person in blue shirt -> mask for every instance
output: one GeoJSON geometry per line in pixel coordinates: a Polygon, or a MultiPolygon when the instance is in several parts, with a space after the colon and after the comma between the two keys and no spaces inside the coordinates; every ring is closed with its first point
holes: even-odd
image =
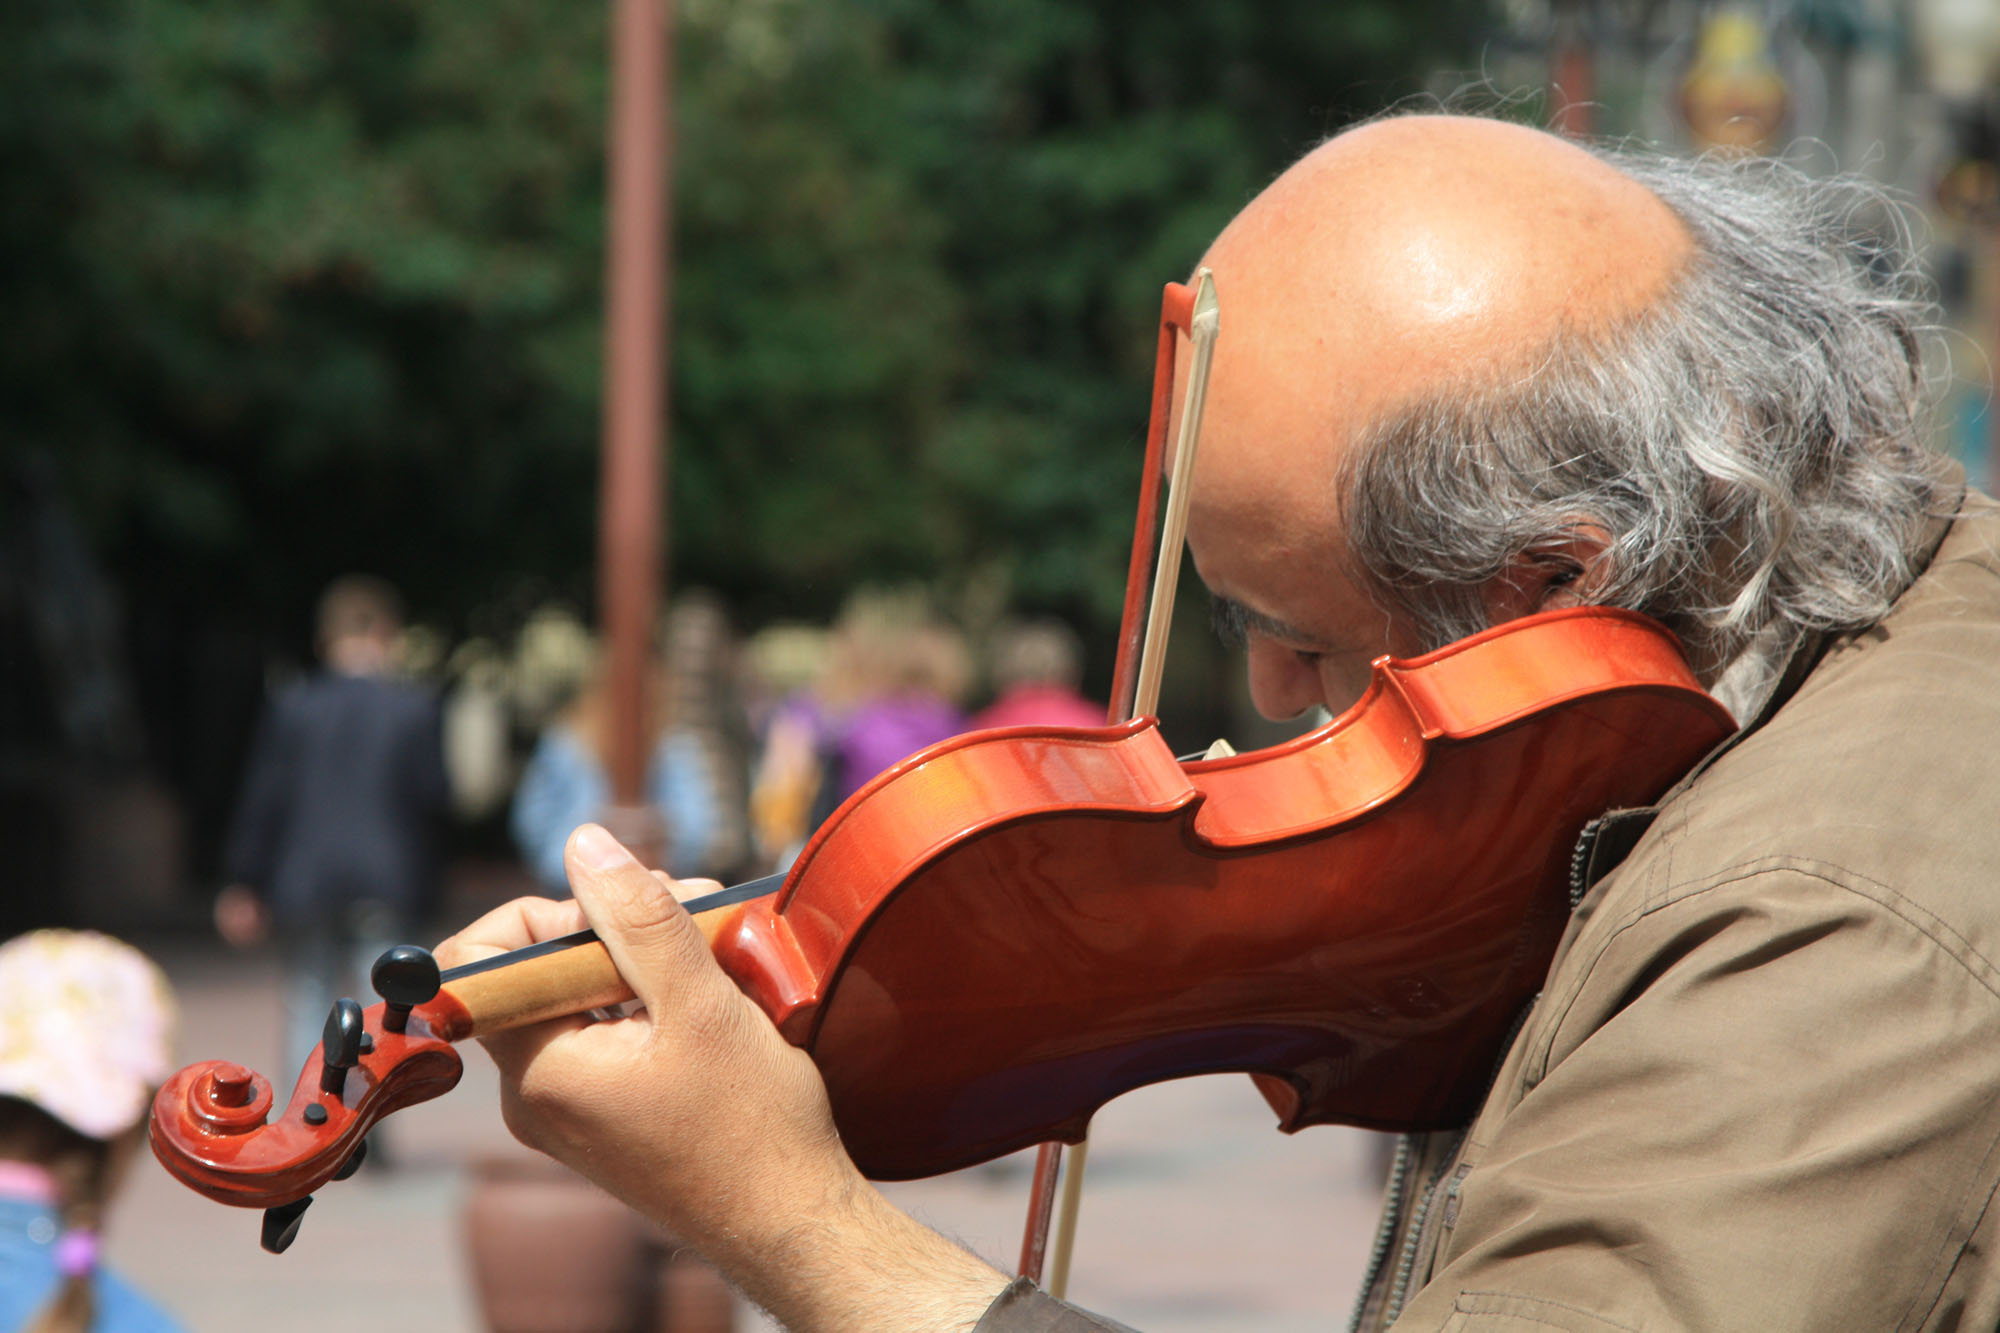
{"type": "MultiPolygon", "coordinates": [[[[601,687],[586,689],[542,734],[519,781],[510,815],[510,827],[524,862],[556,897],[570,895],[562,854],[570,834],[582,824],[602,819],[613,797],[603,755],[609,718],[601,687]]],[[[728,868],[714,864],[724,794],[699,733],[670,724],[659,730],[649,756],[644,797],[665,823],[665,868],[677,877],[716,875],[728,868]]]]}

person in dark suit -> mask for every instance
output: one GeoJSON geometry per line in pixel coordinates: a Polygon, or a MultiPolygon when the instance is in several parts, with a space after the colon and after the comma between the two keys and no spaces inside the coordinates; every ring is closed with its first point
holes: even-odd
{"type": "Polygon", "coordinates": [[[296,1069],[317,1045],[332,1000],[364,985],[368,965],[428,910],[437,872],[437,833],[449,797],[437,700],[426,688],[391,676],[392,649],[401,625],[400,599],[387,583],[363,576],[346,576],[330,585],[319,602],[318,639],[324,670],[282,691],[267,705],[225,847],[225,869],[231,881],[216,903],[216,925],[229,942],[245,947],[274,936],[283,953],[289,989],[286,1007],[286,1055],[296,1069]]]}

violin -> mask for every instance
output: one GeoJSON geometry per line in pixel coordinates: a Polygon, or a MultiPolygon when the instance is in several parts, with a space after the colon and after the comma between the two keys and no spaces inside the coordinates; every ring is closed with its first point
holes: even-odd
{"type": "MultiPolygon", "coordinates": [[[[1322,1122],[1414,1130],[1450,1125],[1472,1111],[1509,1024],[1538,986],[1566,918],[1570,852],[1584,823],[1608,809],[1648,804],[1733,728],[1727,712],[1696,685],[1668,631],[1632,612],[1576,607],[1515,621],[1414,660],[1380,660],[1363,700],[1326,726],[1272,750],[1181,764],[1150,717],[1107,729],[1012,728],[951,738],[907,759],[854,793],[817,832],[787,874],[689,902],[721,966],[820,1067],[844,1144],[866,1176],[901,1180],[962,1168],[1044,1140],[1078,1141],[1097,1107],[1141,1085],[1205,1072],[1253,1072],[1287,1131],[1322,1122]]],[[[264,1208],[293,1203],[341,1172],[380,1117],[451,1089],[463,1068],[452,1042],[631,999],[605,948],[587,932],[443,973],[418,948],[393,949],[375,969],[381,1004],[342,1003],[279,1116],[268,1081],[238,1065],[211,1061],[182,1070],[158,1091],[151,1120],[153,1150],[175,1176],[217,1201],[264,1208]]]]}
{"type": "MultiPolygon", "coordinates": [[[[688,902],[720,966],[820,1068],[844,1146],[871,1179],[909,1179],[972,1165],[1035,1143],[1081,1141],[1094,1110],[1125,1091],[1167,1079],[1233,1070],[1252,1074],[1287,1132],[1322,1122],[1408,1130],[1456,1124],[1474,1109],[1517,1014],[1537,990],[1567,917],[1571,852],[1585,823],[1608,810],[1650,804],[1735,726],[1727,711],[1700,688],[1669,630],[1628,610],[1573,608],[1522,618],[1410,660],[1378,659],[1364,697],[1318,730],[1268,750],[1196,762],[1177,761],[1150,715],[1096,729],[1023,727],[955,736],[906,759],[859,789],[816,832],[788,872],[688,902]]],[[[181,1181],[221,1203],[266,1208],[266,1248],[288,1245],[312,1190],[353,1170],[369,1128],[387,1114],[449,1091],[463,1070],[454,1042],[632,999],[603,945],[588,931],[441,973],[426,951],[403,945],[375,966],[376,1006],[342,1000],[280,1113],[270,1081],[237,1064],[211,1060],[180,1071],[157,1092],[149,1127],[155,1155],[181,1181]]],[[[1194,298],[1170,287],[1162,326],[1186,330],[1194,298]]],[[[1114,695],[1133,686],[1122,650],[1114,695]]],[[[1157,390],[1149,458],[1162,438],[1157,390]]],[[[1133,642],[1130,585],[1123,642],[1133,642]]]]}

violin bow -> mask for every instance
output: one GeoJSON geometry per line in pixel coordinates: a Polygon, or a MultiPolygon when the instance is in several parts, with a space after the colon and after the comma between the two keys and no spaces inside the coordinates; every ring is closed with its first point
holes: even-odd
{"type": "MultiPolygon", "coordinates": [[[[1156,711],[1185,536],[1194,465],[1215,342],[1219,332],[1219,307],[1212,272],[1203,266],[1191,286],[1171,282],[1164,289],[1145,459],[1107,723],[1113,726],[1156,711]],[[1172,462],[1164,518],[1159,519],[1159,491],[1179,336],[1187,335],[1193,351],[1172,462]],[[1152,594],[1142,616],[1143,591],[1150,581],[1152,594]],[[1156,556],[1152,538],[1157,528],[1159,538],[1156,556]]],[[[1074,1146],[1065,1172],[1061,1142],[1044,1143],[1039,1148],[1019,1269],[1020,1275],[1040,1282],[1052,1215],[1057,1223],[1046,1291],[1060,1300],[1066,1293],[1089,1140],[1087,1135],[1074,1146]],[[1061,1177],[1061,1207],[1056,1208],[1057,1177],[1061,1177]]]]}

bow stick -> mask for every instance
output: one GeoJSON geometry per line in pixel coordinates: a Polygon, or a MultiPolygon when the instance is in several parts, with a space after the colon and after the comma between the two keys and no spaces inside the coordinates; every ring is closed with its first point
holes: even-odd
{"type": "MultiPolygon", "coordinates": [[[[1119,724],[1156,711],[1186,529],[1193,471],[1215,341],[1219,331],[1219,309],[1212,272],[1204,266],[1197,273],[1192,288],[1170,283],[1164,291],[1145,465],[1108,723],[1119,724]],[[1185,333],[1194,349],[1172,460],[1164,520],[1160,523],[1157,559],[1151,559],[1152,589],[1134,676],[1132,659],[1138,633],[1139,593],[1146,580],[1170,403],[1178,336],[1185,333]]],[[[1045,1142],[1039,1150],[1020,1267],[1020,1275],[1040,1280],[1058,1173],[1063,1187],[1047,1290],[1059,1299],[1066,1293],[1089,1140],[1087,1134],[1070,1152],[1067,1171],[1062,1171],[1062,1144],[1045,1142]]]]}

